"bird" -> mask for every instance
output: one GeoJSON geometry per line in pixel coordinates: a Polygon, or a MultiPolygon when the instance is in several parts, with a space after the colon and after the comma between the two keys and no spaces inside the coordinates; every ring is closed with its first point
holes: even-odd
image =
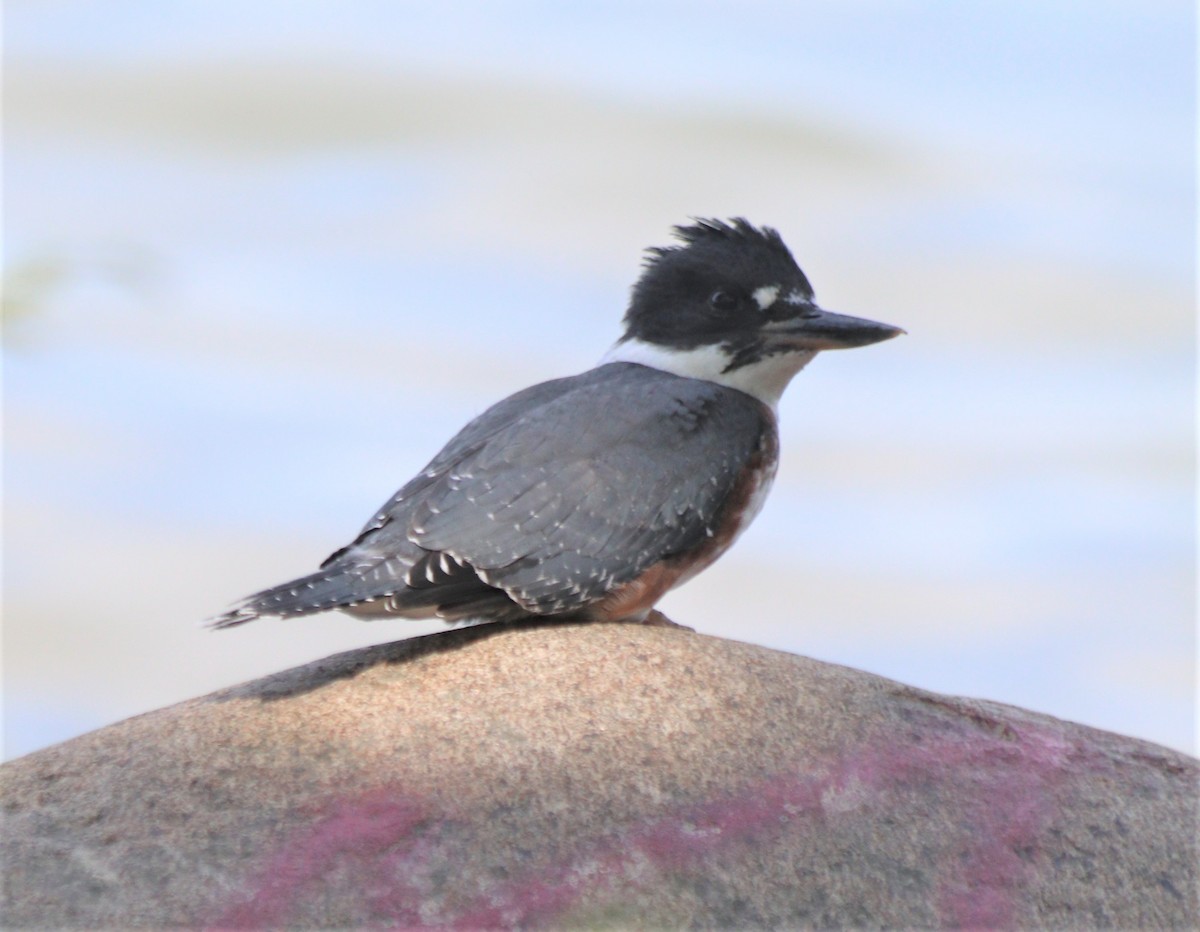
{"type": "Polygon", "coordinates": [[[527,387],[497,403],[463,427],[431,461],[375,513],[352,542],[331,554],[316,572],[250,595],[207,622],[213,629],[231,628],[267,615],[286,619],[337,609],[362,619],[438,617],[448,622],[503,622],[532,619],[673,624],[653,608],[664,594],[690,580],[725,553],[763,507],[779,462],[778,403],[790,380],[821,351],[867,346],[905,333],[899,327],[822,310],[815,301],[813,288],[776,229],[737,219],[695,218],[672,229],[677,242],[648,249],[623,320],[623,334],[593,369],[527,387]]]}

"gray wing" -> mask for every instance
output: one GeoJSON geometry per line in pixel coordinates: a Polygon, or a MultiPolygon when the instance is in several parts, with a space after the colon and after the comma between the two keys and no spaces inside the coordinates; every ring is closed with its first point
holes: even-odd
{"type": "Polygon", "coordinates": [[[364,539],[371,531],[384,526],[405,512],[404,503],[410,503],[458,461],[476,452],[495,434],[510,426],[517,419],[570,392],[576,383],[590,375],[592,370],[579,376],[569,377],[539,383],[517,392],[492,406],[461,429],[422,471],[419,475],[405,485],[374,514],[361,530],[354,543],[332,554],[321,566],[327,565],[364,539]]]}
{"type": "MultiPolygon", "coordinates": [[[[362,557],[422,549],[440,557],[423,579],[409,581],[424,589],[460,585],[464,567],[532,613],[559,613],[579,608],[633,579],[665,557],[690,550],[713,533],[724,502],[759,444],[769,413],[759,402],[737,391],[628,364],[612,364],[569,379],[534,387],[501,403],[469,425],[369,523],[351,550],[362,557]]],[[[439,601],[437,592],[425,592],[429,601],[439,601]]]]}

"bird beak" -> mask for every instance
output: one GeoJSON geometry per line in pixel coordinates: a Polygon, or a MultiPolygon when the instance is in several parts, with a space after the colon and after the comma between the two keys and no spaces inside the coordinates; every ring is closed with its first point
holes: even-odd
{"type": "Polygon", "coordinates": [[[828,350],[860,347],[887,340],[907,332],[903,329],[874,321],[826,311],[812,304],[800,306],[797,314],[782,320],[771,321],[761,328],[763,333],[769,335],[773,344],[801,350],[828,350]]]}

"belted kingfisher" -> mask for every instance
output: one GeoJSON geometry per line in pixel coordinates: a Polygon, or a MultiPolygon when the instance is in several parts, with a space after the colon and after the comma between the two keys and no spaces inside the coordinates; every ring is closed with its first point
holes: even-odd
{"type": "Polygon", "coordinates": [[[350,544],[332,554],[317,572],[249,596],[209,622],[213,628],[232,627],[262,616],[291,617],[338,609],[365,619],[391,616],[503,621],[533,616],[587,620],[646,621],[659,597],[699,573],[728,549],[761,509],[778,464],[777,402],[791,378],[821,350],[866,346],[904,333],[893,326],[824,311],[815,304],[813,289],[776,230],[737,220],[702,219],[673,229],[682,245],[650,248],[624,319],[624,333],[595,369],[532,386],[501,401],[465,426],[422,471],[385,503],[350,544]]]}

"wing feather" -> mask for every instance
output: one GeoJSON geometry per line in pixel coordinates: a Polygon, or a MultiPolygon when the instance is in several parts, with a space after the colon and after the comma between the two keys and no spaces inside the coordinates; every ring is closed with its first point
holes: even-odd
{"type": "Polygon", "coordinates": [[[474,440],[455,457],[439,456],[440,471],[402,511],[407,540],[427,550],[447,553],[483,572],[485,580],[531,611],[556,612],[584,605],[632,579],[659,560],[692,547],[709,535],[725,499],[757,447],[769,413],[755,400],[736,391],[635,366],[620,365],[593,370],[531,410],[505,420],[494,431],[474,430],[474,440]]]}

